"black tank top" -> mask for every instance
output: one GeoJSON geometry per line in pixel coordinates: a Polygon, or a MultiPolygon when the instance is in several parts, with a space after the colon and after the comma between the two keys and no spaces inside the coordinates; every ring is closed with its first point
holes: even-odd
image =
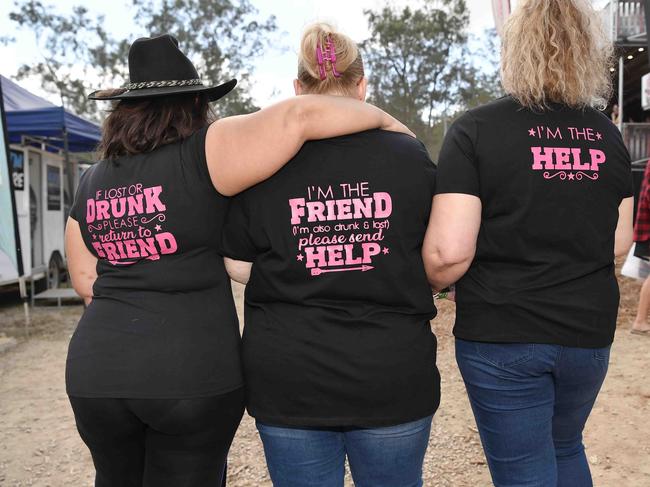
{"type": "Polygon", "coordinates": [[[199,397],[223,393],[242,386],[239,351],[240,339],[237,318],[229,279],[218,251],[228,200],[216,192],[210,181],[204,150],[207,127],[181,142],[167,145],[149,153],[100,162],[87,170],[82,177],[70,216],[79,223],[86,246],[98,259],[92,302],[85,311],[71,340],[67,360],[66,379],[68,395],[85,397],[168,398],[199,397]]]}

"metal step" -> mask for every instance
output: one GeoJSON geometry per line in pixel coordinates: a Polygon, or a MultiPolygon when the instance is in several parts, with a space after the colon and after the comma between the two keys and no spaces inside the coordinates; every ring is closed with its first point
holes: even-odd
{"type": "Polygon", "coordinates": [[[33,298],[35,300],[56,300],[59,308],[63,299],[76,300],[82,301],[82,298],[71,288],[56,288],[54,289],[49,289],[40,293],[34,295],[33,298]]]}

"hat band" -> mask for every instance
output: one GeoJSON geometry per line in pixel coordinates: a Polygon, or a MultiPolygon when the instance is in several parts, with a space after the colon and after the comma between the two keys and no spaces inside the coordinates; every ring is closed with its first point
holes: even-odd
{"type": "Polygon", "coordinates": [[[123,87],[127,90],[135,90],[149,88],[172,87],[189,86],[193,86],[202,85],[202,81],[199,79],[189,79],[187,80],[171,80],[151,81],[145,82],[129,83],[123,87]]]}

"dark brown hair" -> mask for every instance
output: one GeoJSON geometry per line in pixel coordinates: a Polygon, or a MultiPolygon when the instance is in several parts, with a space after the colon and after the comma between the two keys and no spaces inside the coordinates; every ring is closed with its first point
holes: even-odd
{"type": "Polygon", "coordinates": [[[149,152],[161,146],[181,140],[209,124],[215,118],[206,96],[195,95],[179,95],[131,100],[121,100],[114,104],[103,124],[102,138],[97,149],[101,158],[114,160],[119,157],[149,152]]]}

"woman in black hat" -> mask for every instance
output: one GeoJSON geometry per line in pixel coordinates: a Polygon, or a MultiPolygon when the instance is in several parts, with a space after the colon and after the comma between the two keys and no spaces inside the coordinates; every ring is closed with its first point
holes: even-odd
{"type": "Polygon", "coordinates": [[[130,82],[125,88],[92,93],[90,99],[116,101],[104,124],[100,151],[103,159],[83,174],[66,229],[67,256],[74,287],[89,304],[72,338],[67,358],[66,385],[80,435],[91,451],[96,470],[96,487],[161,486],[217,486],[223,480],[227,453],[243,412],[243,394],[239,352],[240,336],[230,285],[218,247],[228,198],[274,174],[297,152],[306,140],[331,137],[377,127],[407,132],[406,128],[377,108],[348,98],[308,96],[291,99],[255,113],[210,123],[209,104],[233,90],[236,80],[216,86],[203,86],[192,63],[182,54],[174,37],[167,35],[136,40],[129,53],[130,82]]]}

